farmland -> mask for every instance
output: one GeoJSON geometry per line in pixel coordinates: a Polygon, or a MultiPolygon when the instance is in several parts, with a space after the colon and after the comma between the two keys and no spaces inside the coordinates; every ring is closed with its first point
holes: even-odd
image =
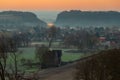
{"type": "MultiPolygon", "coordinates": [[[[62,49],[62,53],[63,53],[62,57],[62,61],[72,61],[78,59],[83,55],[85,54],[79,53],[68,53],[64,51],[69,50],[71,49],[62,49]]],[[[30,47],[28,48],[21,48],[19,49],[23,51],[23,52],[21,56],[22,56],[22,58],[30,59],[34,60],[35,58],[35,48],[34,47],[30,47]]]]}
{"type": "MultiPolygon", "coordinates": [[[[36,66],[32,65],[34,66],[27,66],[22,64],[24,63],[20,61],[23,59],[24,59],[28,62],[34,63],[38,63],[38,61],[35,57],[35,46],[31,46],[33,47],[29,47],[19,48],[19,51],[23,52],[19,55],[18,64],[19,62],[18,66],[19,64],[18,68],[19,70],[26,71],[28,73],[36,71],[39,69],[40,71],[40,67],[36,66]]],[[[81,58],[87,55],[83,54],[85,53],[81,53],[67,52],[68,51],[72,50],[76,50],[78,49],[73,49],[63,48],[59,48],[59,44],[60,43],[57,42],[53,43],[53,45],[51,49],[55,49],[59,50],[57,49],[62,50],[62,57],[61,58],[62,62],[68,63],[66,62],[72,62],[81,58]]],[[[39,44],[43,44],[47,46],[47,42],[40,42],[37,44],[41,45],[39,44]]],[[[8,62],[9,63],[13,63],[13,62],[9,57],[8,62]]]]}

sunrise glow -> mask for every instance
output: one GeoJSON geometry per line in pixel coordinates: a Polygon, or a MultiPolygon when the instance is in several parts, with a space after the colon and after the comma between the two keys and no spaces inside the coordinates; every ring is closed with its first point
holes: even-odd
{"type": "Polygon", "coordinates": [[[47,24],[49,28],[54,27],[54,24],[53,23],[49,23],[47,24]]]}
{"type": "Polygon", "coordinates": [[[120,11],[120,0],[0,0],[0,9],[3,10],[68,10],[75,9],[79,10],[77,9],[84,10],[115,10],[120,11]]]}

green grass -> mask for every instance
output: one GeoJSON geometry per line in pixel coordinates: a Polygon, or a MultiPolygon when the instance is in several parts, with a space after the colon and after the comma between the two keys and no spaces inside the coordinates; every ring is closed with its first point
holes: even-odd
{"type": "MultiPolygon", "coordinates": [[[[28,48],[20,48],[19,50],[23,51],[23,53],[19,56],[20,58],[19,57],[19,62],[20,64],[20,59],[24,58],[25,59],[31,60],[35,62],[36,62],[35,55],[35,48],[34,47],[30,47],[28,48]]],[[[71,49],[61,49],[62,51],[62,58],[61,56],[62,61],[66,62],[73,61],[79,59],[83,56],[83,54],[77,53],[70,53],[64,52],[71,49]]],[[[38,69],[34,67],[30,68],[24,66],[20,66],[19,69],[26,71],[27,73],[31,72],[30,73],[38,70],[38,69]]]]}
{"type": "MultiPolygon", "coordinates": [[[[49,43],[45,41],[46,42],[33,42],[30,44],[34,45],[38,44],[39,45],[43,45],[48,46],[49,44],[49,43]]],[[[54,47],[58,47],[59,46],[59,42],[53,42],[51,46],[54,47]]]]}
{"type": "MultiPolygon", "coordinates": [[[[84,55],[83,54],[77,53],[67,53],[64,51],[69,50],[71,49],[62,49],[62,54],[63,52],[62,57],[62,61],[71,61],[76,60],[80,58],[82,58],[80,57],[84,55]]],[[[35,48],[31,48],[33,47],[29,48],[21,48],[19,49],[24,51],[23,52],[21,56],[23,56],[21,58],[29,59],[34,60],[35,60],[35,48]]]]}
{"type": "MultiPolygon", "coordinates": [[[[57,42],[53,44],[53,48],[51,49],[57,49],[62,50],[62,57],[61,58],[63,62],[67,62],[72,61],[79,59],[85,55],[81,53],[69,53],[64,51],[72,50],[76,50],[74,49],[66,49],[58,48],[54,48],[55,46],[59,46],[59,43],[57,42]]],[[[18,56],[19,60],[18,58],[19,64],[19,65],[23,64],[19,61],[24,58],[24,59],[31,60],[33,61],[31,62],[37,62],[36,58],[35,57],[35,47],[28,47],[26,48],[19,48],[20,52],[21,50],[22,52],[23,53],[18,56]]],[[[27,72],[33,72],[38,70],[39,68],[34,67],[30,68],[29,68],[25,66],[19,66],[17,67],[21,70],[25,70],[27,72]]],[[[40,42],[39,44],[43,44],[47,45],[49,43],[44,42],[40,42]]],[[[12,63],[11,60],[11,58],[9,58],[8,61],[8,63],[12,63]]]]}
{"type": "Polygon", "coordinates": [[[22,58],[28,59],[32,59],[32,61],[35,57],[35,48],[31,47],[29,48],[22,48],[18,49],[23,51],[22,56],[22,58]]]}
{"type": "Polygon", "coordinates": [[[62,62],[63,61],[67,62],[76,60],[81,58],[82,54],[78,54],[74,53],[74,54],[69,53],[67,54],[63,54],[62,58],[62,62]]]}
{"type": "MultiPolygon", "coordinates": [[[[62,57],[61,58],[63,62],[68,62],[73,61],[79,59],[84,55],[80,53],[70,53],[64,52],[71,49],[61,49],[62,51],[62,57]]],[[[29,47],[31,48],[22,48],[18,49],[23,51],[23,53],[19,56],[22,58],[28,59],[33,61],[36,62],[35,55],[35,48],[33,47],[29,47]]],[[[21,67],[20,68],[20,69],[25,70],[27,72],[33,72],[39,69],[32,67],[33,68],[28,68],[23,66],[21,67]]]]}

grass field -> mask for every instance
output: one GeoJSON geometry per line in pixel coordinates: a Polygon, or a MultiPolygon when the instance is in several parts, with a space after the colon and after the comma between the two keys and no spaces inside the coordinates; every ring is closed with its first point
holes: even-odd
{"type": "MultiPolygon", "coordinates": [[[[22,65],[21,61],[20,63],[21,59],[25,58],[23,59],[34,61],[32,62],[37,62],[36,58],[35,57],[35,48],[33,47],[29,47],[27,48],[19,48],[19,51],[20,49],[23,53],[18,56],[19,57],[18,62],[19,64],[18,69],[24,71],[28,72],[26,73],[31,73],[35,71],[39,70],[39,68],[34,66],[30,68],[31,67],[23,66],[22,65]]],[[[62,51],[62,57],[61,58],[63,62],[68,62],[76,60],[81,58],[83,55],[82,53],[70,53],[64,52],[71,49],[61,49],[62,51]]],[[[9,63],[13,63],[12,59],[10,57],[8,60],[8,66],[9,64],[9,63]]]]}
{"type": "MultiPolygon", "coordinates": [[[[62,49],[62,61],[71,61],[76,60],[80,58],[82,58],[80,57],[84,55],[85,54],[79,53],[66,53],[65,51],[69,49],[62,49]]],[[[21,48],[19,49],[23,51],[23,52],[21,56],[22,56],[22,58],[34,60],[35,58],[35,48],[31,47],[32,48],[21,48]]]]}
{"type": "MultiPolygon", "coordinates": [[[[40,68],[33,67],[29,68],[25,66],[21,66],[22,63],[19,61],[22,59],[31,60],[33,62],[37,62],[36,58],[35,57],[35,47],[28,47],[24,48],[19,48],[20,51],[22,51],[22,55],[21,53],[20,56],[17,57],[19,57],[18,62],[20,66],[17,67],[21,70],[25,70],[27,72],[33,72],[38,70],[40,68]]],[[[68,49],[58,48],[58,44],[59,45],[57,41],[55,44],[54,42],[52,49],[57,49],[62,50],[62,57],[61,58],[63,62],[68,62],[73,61],[79,59],[85,55],[82,53],[69,53],[65,51],[72,50],[76,50],[74,49],[68,49]]],[[[38,44],[43,44],[47,45],[49,43],[43,42],[38,44]]],[[[11,62],[10,58],[9,60],[8,58],[8,63],[11,62]]],[[[35,43],[33,44],[37,44],[39,43],[35,43]]]]}

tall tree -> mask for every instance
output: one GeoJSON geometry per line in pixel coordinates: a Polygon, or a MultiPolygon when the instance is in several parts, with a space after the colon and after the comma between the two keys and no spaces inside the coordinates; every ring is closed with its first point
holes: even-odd
{"type": "Polygon", "coordinates": [[[6,68],[7,56],[8,48],[7,43],[7,39],[2,33],[0,36],[0,76],[1,80],[5,80],[5,72],[6,68]]]}
{"type": "Polygon", "coordinates": [[[48,33],[49,43],[48,47],[50,48],[52,45],[53,39],[54,39],[56,35],[57,29],[55,26],[56,25],[48,25],[49,27],[48,33]]]}

